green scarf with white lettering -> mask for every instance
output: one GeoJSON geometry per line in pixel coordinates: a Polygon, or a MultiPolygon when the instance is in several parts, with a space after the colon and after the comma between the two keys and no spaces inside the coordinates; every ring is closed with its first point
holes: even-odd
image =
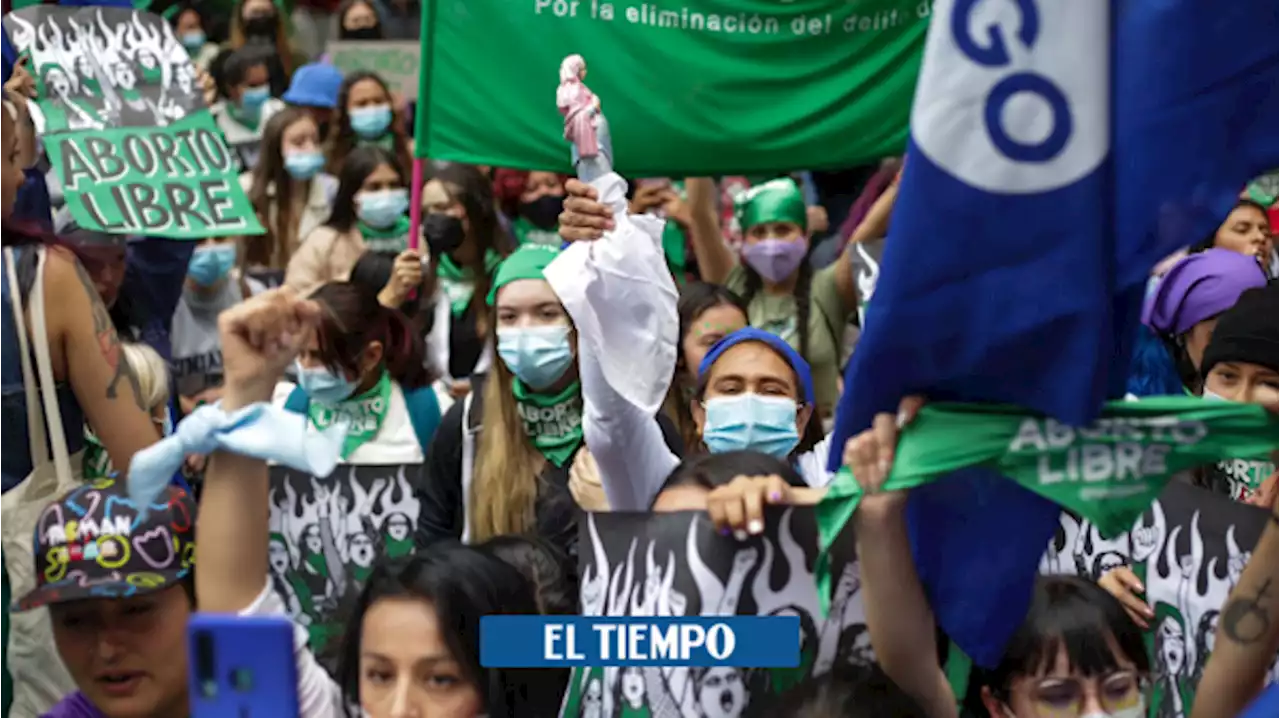
{"type": "MultiPolygon", "coordinates": [[[[475,285],[474,272],[468,267],[459,266],[448,254],[440,256],[438,262],[437,275],[442,293],[449,302],[452,316],[459,317],[464,314],[474,293],[475,285]]],[[[486,272],[491,274],[502,261],[502,256],[492,250],[486,250],[485,263],[486,272]]]]}
{"type": "MultiPolygon", "coordinates": [[[[927,405],[901,434],[885,490],[912,489],[966,467],[985,466],[1094,523],[1105,539],[1129,530],[1177,472],[1223,459],[1261,457],[1276,449],[1278,424],[1274,416],[1258,405],[1205,400],[1194,397],[1165,396],[1106,403],[1100,418],[1086,428],[1075,428],[1007,406],[948,403],[927,405]]],[[[855,511],[863,492],[846,466],[835,476],[824,499],[816,506],[820,551],[818,565],[819,598],[830,596],[828,550],[855,511]]]]}
{"type": "Polygon", "coordinates": [[[513,394],[516,400],[518,412],[523,420],[526,434],[540,453],[557,467],[562,467],[574,453],[583,440],[582,419],[583,403],[580,382],[576,381],[559,393],[552,395],[538,393],[526,386],[518,379],[513,379],[513,394]]]}
{"type": "Polygon", "coordinates": [[[362,221],[357,221],[357,227],[365,244],[367,250],[382,253],[399,254],[408,248],[408,237],[411,225],[408,217],[402,216],[392,226],[385,228],[375,228],[362,221]]]}
{"type": "Polygon", "coordinates": [[[341,455],[343,460],[347,460],[354,451],[375,437],[380,429],[387,412],[391,396],[391,382],[389,374],[384,370],[377,383],[367,391],[330,407],[315,401],[309,402],[307,410],[311,425],[321,431],[342,420],[350,421],[341,455]]]}

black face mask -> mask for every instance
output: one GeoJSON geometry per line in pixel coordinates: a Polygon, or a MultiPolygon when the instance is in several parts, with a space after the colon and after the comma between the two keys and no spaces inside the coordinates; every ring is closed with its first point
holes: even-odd
{"type": "Polygon", "coordinates": [[[277,31],[279,20],[277,15],[273,14],[264,16],[256,16],[244,20],[243,25],[244,34],[249,37],[266,38],[275,38],[277,31]]]}
{"type": "Polygon", "coordinates": [[[432,255],[437,257],[449,254],[457,250],[462,244],[465,238],[465,234],[461,220],[453,216],[442,213],[433,213],[426,216],[423,221],[423,231],[426,243],[432,255]]]}
{"type": "Polygon", "coordinates": [[[563,210],[564,196],[544,196],[532,202],[521,203],[519,213],[537,227],[546,230],[552,230],[556,228],[559,217],[563,210]]]}
{"type": "Polygon", "coordinates": [[[379,26],[350,29],[343,29],[340,34],[340,38],[344,40],[379,40],[383,39],[383,34],[379,26]]]}

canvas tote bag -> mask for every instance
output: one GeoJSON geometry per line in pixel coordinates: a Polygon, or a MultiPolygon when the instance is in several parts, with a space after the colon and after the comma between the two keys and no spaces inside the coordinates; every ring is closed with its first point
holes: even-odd
{"type": "MultiPolygon", "coordinates": [[[[9,247],[4,250],[18,340],[26,401],[28,428],[33,469],[31,475],[0,498],[0,538],[12,599],[17,600],[35,587],[35,563],[33,539],[37,521],[46,505],[83,483],[80,456],[69,456],[49,352],[45,318],[44,285],[46,250],[39,246],[34,285],[29,295],[31,332],[27,334],[20,288],[16,277],[16,258],[9,247]],[[30,363],[34,352],[39,380],[30,363]]],[[[9,638],[4,657],[15,691],[8,718],[38,718],[76,688],[55,648],[47,607],[10,615],[9,638]]]]}

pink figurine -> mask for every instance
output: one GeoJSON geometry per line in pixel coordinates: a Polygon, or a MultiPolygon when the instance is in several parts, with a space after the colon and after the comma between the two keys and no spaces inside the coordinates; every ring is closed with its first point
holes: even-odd
{"type": "Polygon", "coordinates": [[[572,145],[573,163],[580,179],[587,183],[612,171],[612,149],[607,121],[601,111],[600,99],[583,83],[587,72],[585,61],[580,55],[574,54],[564,58],[560,67],[560,83],[556,92],[557,108],[564,118],[565,129],[564,136],[572,145]]]}

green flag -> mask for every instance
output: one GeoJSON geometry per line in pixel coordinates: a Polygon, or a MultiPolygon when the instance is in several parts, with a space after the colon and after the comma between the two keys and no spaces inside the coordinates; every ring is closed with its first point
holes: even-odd
{"type": "MultiPolygon", "coordinates": [[[[1094,523],[1105,539],[1127,530],[1157,496],[1176,472],[1228,458],[1261,456],[1277,449],[1277,418],[1258,405],[1209,401],[1196,397],[1173,396],[1108,402],[1099,418],[1088,427],[1075,428],[1007,406],[971,404],[933,404],[925,406],[914,421],[902,432],[885,490],[911,489],[968,466],[985,466],[1094,523]]],[[[828,578],[823,558],[855,510],[863,493],[847,466],[836,475],[824,500],[817,506],[820,552],[818,568],[819,596],[825,595],[828,578]]]]}
{"type": "Polygon", "coordinates": [[[489,165],[569,171],[569,149],[555,101],[560,63],[568,54],[582,54],[589,70],[584,82],[596,94],[609,121],[618,171],[634,176],[770,173],[783,170],[846,167],[902,152],[907,137],[909,113],[931,5],[930,0],[792,0],[688,0],[682,4],[593,0],[471,0],[425,3],[416,149],[419,157],[489,165]]]}
{"type": "Polygon", "coordinates": [[[33,112],[49,161],[61,185],[72,217],[82,229],[117,234],[192,239],[214,236],[262,234],[262,228],[238,180],[240,166],[205,105],[193,64],[166,21],[154,14],[121,7],[67,7],[36,5],[5,15],[4,27],[18,52],[28,55],[38,94],[33,112]]]}

